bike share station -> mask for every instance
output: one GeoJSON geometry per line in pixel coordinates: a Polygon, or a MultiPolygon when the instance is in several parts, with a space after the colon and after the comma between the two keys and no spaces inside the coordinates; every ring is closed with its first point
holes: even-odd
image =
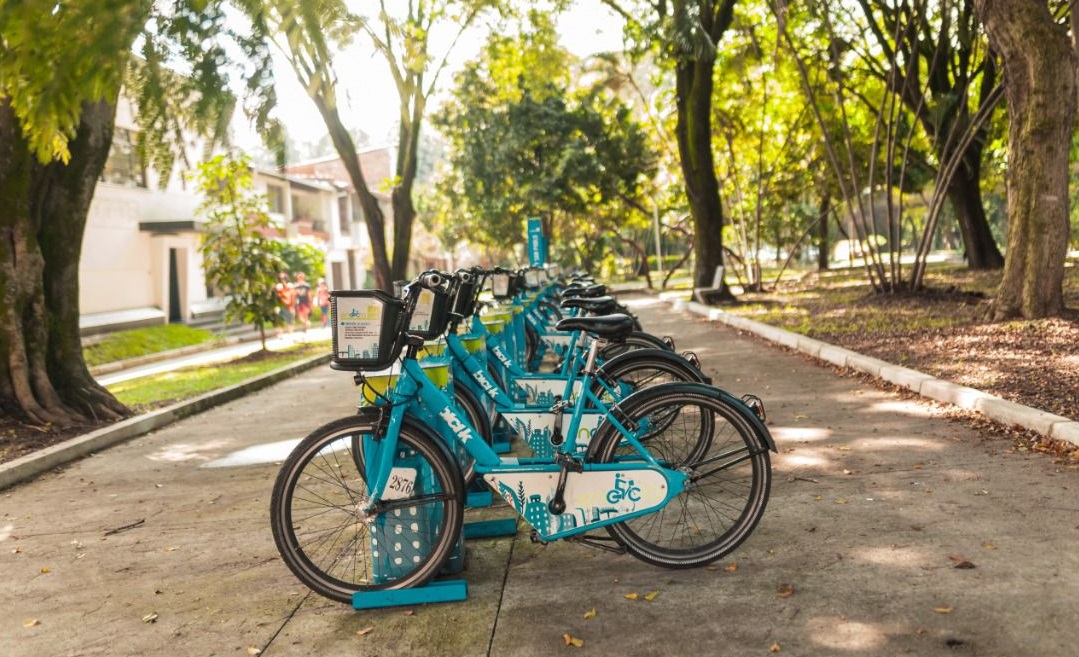
{"type": "MultiPolygon", "coordinates": [[[[384,327],[394,324],[381,314],[385,306],[370,303],[368,299],[339,296],[335,300],[333,331],[333,343],[336,356],[346,359],[368,355],[384,338],[384,327]]],[[[436,517],[416,517],[409,530],[397,522],[392,532],[381,517],[370,527],[372,545],[386,545],[386,550],[371,549],[376,558],[372,566],[376,581],[393,581],[395,569],[408,561],[410,550],[418,550],[424,538],[424,525],[441,521],[436,517]]],[[[463,579],[438,579],[419,587],[353,593],[352,606],[358,610],[467,600],[468,594],[467,582],[463,579]]],[[[465,522],[452,556],[442,571],[443,576],[459,574],[465,569],[466,539],[512,536],[517,532],[517,517],[465,522]]],[[[453,381],[445,342],[427,341],[420,353],[421,364],[428,376],[448,393],[452,395],[453,381]]],[[[426,462],[421,459],[409,460],[409,454],[399,452],[397,461],[403,474],[398,482],[402,497],[425,492],[414,484],[424,481],[426,462]],[[413,466],[413,473],[407,473],[409,464],[413,466]]],[[[364,374],[360,405],[372,405],[394,387],[398,375],[391,367],[387,372],[364,374]]],[[[528,252],[531,266],[545,266],[547,244],[539,218],[528,221],[528,252]]],[[[425,289],[420,296],[409,327],[410,331],[424,332],[434,311],[435,295],[425,289]]],[[[478,477],[467,491],[465,509],[487,508],[494,504],[494,494],[478,477]]],[[[473,357],[485,363],[487,356],[487,345],[483,335],[469,334],[461,337],[473,357]]],[[[500,454],[511,451],[512,430],[506,427],[494,436],[493,449],[500,454]]],[[[510,318],[505,316],[494,316],[485,323],[488,330],[500,331],[510,318]]],[[[399,288],[396,296],[403,296],[399,288]]]]}

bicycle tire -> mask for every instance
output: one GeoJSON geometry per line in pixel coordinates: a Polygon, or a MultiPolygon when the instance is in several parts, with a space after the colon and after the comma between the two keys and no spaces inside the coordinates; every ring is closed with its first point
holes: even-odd
{"type": "MultiPolygon", "coordinates": [[[[473,391],[465,386],[454,384],[453,389],[454,402],[464,414],[469,424],[478,431],[481,437],[488,446],[493,445],[493,437],[492,424],[487,412],[482,403],[473,391]]],[[[475,478],[475,461],[459,443],[455,443],[455,451],[461,468],[464,485],[466,489],[471,485],[475,478]]]]}
{"type": "Polygon", "coordinates": [[[592,392],[602,400],[611,401],[610,396],[603,388],[600,381],[619,392],[620,399],[635,391],[652,386],[676,381],[699,382],[707,382],[707,378],[698,368],[681,356],[672,351],[663,349],[637,349],[623,354],[602,364],[597,370],[596,380],[592,385],[592,392]]]}
{"type": "Polygon", "coordinates": [[[291,572],[315,593],[339,602],[350,603],[356,592],[420,586],[432,578],[449,558],[462,531],[464,492],[459,469],[435,439],[411,423],[402,426],[398,442],[398,462],[417,471],[412,497],[391,501],[392,508],[371,518],[360,514],[357,507],[367,496],[365,477],[358,464],[366,461],[353,455],[355,434],[376,435],[384,431],[384,414],[374,409],[362,409],[359,414],[327,423],[303,439],[286,459],[275,482],[271,500],[271,528],[278,551],[291,572]]]}
{"type": "Polygon", "coordinates": [[[635,330],[623,340],[609,342],[599,352],[599,356],[604,360],[609,360],[626,353],[640,349],[658,349],[673,352],[671,346],[661,338],[639,330],[635,330]]]}
{"type": "MultiPolygon", "coordinates": [[[[464,413],[469,424],[479,432],[482,439],[489,445],[493,445],[493,433],[490,420],[481,403],[473,392],[465,386],[454,384],[453,389],[454,402],[460,411],[464,413]]],[[[475,478],[475,461],[463,446],[455,441],[452,450],[461,470],[462,478],[466,489],[471,485],[475,478]]],[[[357,470],[363,471],[364,465],[360,443],[362,436],[358,434],[352,437],[353,454],[356,461],[357,470]]]]}
{"type": "MultiPolygon", "coordinates": [[[[620,415],[634,424],[659,413],[669,414],[675,408],[678,414],[662,420],[663,427],[650,433],[643,442],[649,451],[667,467],[687,472],[690,478],[684,491],[654,513],[610,525],[607,530],[630,554],[652,565],[677,569],[703,566],[729,554],[746,540],[760,521],[768,501],[771,479],[769,443],[731,402],[704,385],[675,383],[646,389],[619,404],[620,415]],[[705,438],[692,426],[709,416],[714,425],[705,438]]],[[[620,433],[607,423],[596,432],[592,459],[603,463],[640,457],[625,444],[620,433]]]]}

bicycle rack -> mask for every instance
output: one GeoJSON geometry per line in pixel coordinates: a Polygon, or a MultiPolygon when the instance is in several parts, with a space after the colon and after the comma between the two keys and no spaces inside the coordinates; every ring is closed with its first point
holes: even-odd
{"type": "MultiPolygon", "coordinates": [[[[354,593],[351,604],[355,610],[362,610],[412,605],[462,601],[468,598],[467,583],[464,579],[434,580],[421,587],[354,593]]],[[[517,516],[512,517],[465,522],[454,550],[444,566],[441,575],[457,575],[464,570],[466,550],[465,539],[499,537],[517,533],[517,516]]],[[[384,536],[382,528],[376,524],[372,527],[373,541],[387,541],[389,551],[375,561],[374,566],[376,581],[381,573],[391,573],[394,567],[406,559],[410,542],[418,550],[422,532],[417,529],[412,536],[402,530],[389,537],[384,536]]],[[[479,508],[492,506],[494,497],[490,490],[473,490],[467,493],[466,508],[479,508]]],[[[437,522],[437,518],[417,518],[415,523],[437,522]]]]}

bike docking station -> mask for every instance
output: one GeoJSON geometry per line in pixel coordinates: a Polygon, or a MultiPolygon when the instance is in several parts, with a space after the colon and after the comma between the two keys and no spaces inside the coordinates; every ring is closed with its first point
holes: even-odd
{"type": "MultiPolygon", "coordinates": [[[[425,549],[426,527],[441,520],[429,512],[427,517],[418,517],[406,528],[399,524],[394,524],[394,531],[389,531],[382,519],[376,519],[371,529],[372,553],[375,558],[373,567],[375,581],[391,581],[397,578],[396,573],[425,549]]],[[[414,605],[464,601],[469,597],[466,579],[435,579],[421,587],[360,592],[353,593],[352,605],[355,610],[365,610],[414,605]]],[[[517,517],[471,521],[465,522],[452,553],[438,576],[460,575],[465,569],[467,549],[466,539],[490,538],[511,536],[517,533],[517,517]]],[[[466,508],[485,508],[494,504],[491,490],[470,490],[467,495],[466,508]]],[[[482,482],[473,482],[481,486],[485,487],[482,482]]],[[[410,513],[417,514],[413,508],[410,513]]],[[[407,457],[400,460],[407,462],[407,457]]]]}
{"type": "MultiPolygon", "coordinates": [[[[374,582],[389,582],[398,578],[399,572],[426,550],[426,528],[441,521],[435,512],[419,513],[415,508],[405,511],[395,511],[391,530],[386,518],[377,518],[371,527],[374,582]],[[402,515],[412,515],[410,524],[402,515]]],[[[463,578],[433,580],[420,587],[357,592],[352,595],[352,607],[357,610],[365,610],[414,605],[464,601],[469,597],[467,583],[463,578]]],[[[517,531],[517,518],[512,516],[507,518],[466,521],[452,553],[440,572],[438,577],[458,575],[465,570],[467,552],[466,539],[491,538],[514,535],[517,531]]],[[[452,384],[449,363],[444,354],[445,343],[428,342],[421,351],[422,365],[429,376],[448,390],[452,384]]],[[[361,404],[374,404],[396,383],[397,373],[391,369],[383,373],[365,375],[361,395],[361,404]]],[[[465,510],[487,508],[494,504],[494,495],[483,482],[476,480],[466,493],[465,510]]],[[[396,462],[410,465],[418,469],[417,481],[424,481],[425,461],[418,459],[409,464],[409,455],[403,448],[396,462]]],[[[502,449],[507,452],[511,449],[507,440],[502,449]]]]}

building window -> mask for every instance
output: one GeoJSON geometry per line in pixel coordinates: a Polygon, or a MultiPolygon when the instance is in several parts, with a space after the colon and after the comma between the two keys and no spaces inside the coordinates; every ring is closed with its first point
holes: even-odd
{"type": "Polygon", "coordinates": [[[342,235],[346,235],[350,234],[350,218],[349,199],[347,195],[343,195],[338,197],[339,228],[342,235]]]}
{"type": "Polygon", "coordinates": [[[358,194],[351,193],[349,197],[351,202],[351,210],[352,208],[351,219],[354,222],[359,222],[363,220],[358,194]]]}
{"type": "Polygon", "coordinates": [[[128,129],[117,127],[114,133],[109,155],[101,176],[100,181],[127,186],[146,188],[146,167],[138,152],[136,132],[128,129]]]}
{"type": "Polygon", "coordinates": [[[275,185],[267,185],[266,192],[268,203],[268,212],[282,214],[284,213],[284,191],[282,187],[275,185]]]}

